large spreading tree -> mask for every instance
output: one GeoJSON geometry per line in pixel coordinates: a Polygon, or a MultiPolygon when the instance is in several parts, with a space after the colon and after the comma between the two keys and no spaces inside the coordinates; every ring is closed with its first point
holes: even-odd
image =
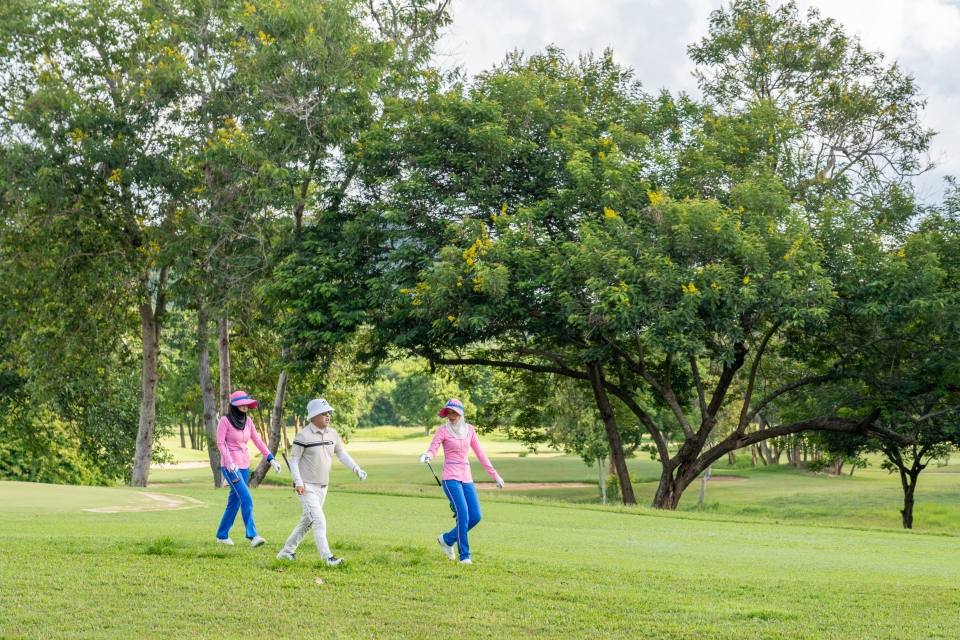
{"type": "MultiPolygon", "coordinates": [[[[365,157],[363,187],[335,223],[345,233],[324,233],[325,243],[299,273],[330,288],[301,286],[301,335],[333,336],[368,325],[366,357],[381,358],[396,348],[446,366],[487,366],[574,378],[590,384],[626,502],[634,502],[616,415],[621,402],[648,432],[664,469],[653,505],[675,509],[683,491],[709,464],[731,451],[770,438],[812,430],[865,435],[908,445],[915,440],[880,420],[891,400],[888,379],[866,379],[859,387],[836,384],[866,364],[857,357],[876,338],[872,319],[850,312],[849,295],[868,305],[885,305],[889,290],[869,285],[880,251],[858,256],[860,245],[884,248],[884,239],[898,237],[918,212],[909,190],[909,173],[920,169],[931,134],[918,123],[922,102],[911,79],[813,12],[803,20],[791,4],[771,13],[763,2],[743,2],[713,15],[711,37],[690,52],[710,68],[702,75],[709,102],[701,108],[680,97],[646,95],[608,55],[572,62],[556,49],[526,58],[518,54],[467,84],[387,105],[388,117],[360,141],[365,157]],[[801,392],[825,395],[818,411],[754,430],[759,415],[801,392]],[[658,409],[665,407],[683,432],[678,450],[668,447],[658,409]],[[711,444],[721,410],[736,416],[733,431],[711,444]],[[812,91],[820,96],[813,106],[800,99],[812,91]],[[830,396],[841,385],[847,396],[830,396]]],[[[919,375],[895,365],[887,376],[919,375]]],[[[912,403],[920,389],[899,398],[912,403]]]]}

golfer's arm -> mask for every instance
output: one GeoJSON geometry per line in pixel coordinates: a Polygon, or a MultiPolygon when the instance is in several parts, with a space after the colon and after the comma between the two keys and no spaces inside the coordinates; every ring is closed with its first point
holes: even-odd
{"type": "Polygon", "coordinates": [[[228,423],[225,417],[218,422],[216,444],[221,456],[221,466],[228,469],[233,464],[232,457],[229,452],[229,448],[226,443],[227,427],[228,423]]]}
{"type": "Polygon", "coordinates": [[[478,460],[490,476],[495,480],[499,476],[481,446],[476,433],[474,433],[471,439],[471,447],[478,459],[478,460]]]}
{"type": "Polygon", "coordinates": [[[347,452],[343,448],[342,450],[335,452],[338,458],[344,466],[345,466],[352,472],[356,473],[356,471],[359,467],[347,452]]]}
{"type": "Polygon", "coordinates": [[[292,451],[289,460],[289,465],[292,478],[295,486],[304,486],[301,477],[299,469],[300,454],[299,452],[295,453],[292,451]]]}
{"type": "Polygon", "coordinates": [[[432,460],[435,456],[444,439],[442,434],[446,431],[442,428],[438,428],[428,448],[427,452],[428,458],[432,460]]]}
{"type": "Polygon", "coordinates": [[[251,430],[251,439],[264,458],[270,457],[271,453],[269,449],[260,437],[254,424],[251,418],[248,418],[252,427],[251,430]]]}

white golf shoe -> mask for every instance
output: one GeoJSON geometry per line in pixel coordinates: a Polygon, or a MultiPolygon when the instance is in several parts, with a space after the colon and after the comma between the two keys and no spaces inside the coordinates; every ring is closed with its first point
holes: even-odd
{"type": "Polygon", "coordinates": [[[462,564],[472,565],[472,562],[470,558],[460,559],[459,563],[462,564]]]}
{"type": "Polygon", "coordinates": [[[337,566],[343,562],[343,558],[338,558],[334,556],[331,556],[325,559],[327,565],[332,567],[337,566]]]}
{"type": "Polygon", "coordinates": [[[450,560],[456,560],[456,555],[453,546],[446,544],[443,539],[443,534],[437,536],[437,540],[443,551],[450,560]]]}
{"type": "Polygon", "coordinates": [[[255,548],[260,546],[266,543],[265,539],[258,535],[251,539],[251,547],[255,548]]]}
{"type": "Polygon", "coordinates": [[[216,539],[217,543],[226,545],[230,546],[234,545],[233,541],[229,538],[222,539],[218,538],[216,539]]]}
{"type": "Polygon", "coordinates": [[[277,555],[277,559],[294,561],[296,560],[295,556],[295,552],[286,552],[285,550],[281,550],[277,555]]]}

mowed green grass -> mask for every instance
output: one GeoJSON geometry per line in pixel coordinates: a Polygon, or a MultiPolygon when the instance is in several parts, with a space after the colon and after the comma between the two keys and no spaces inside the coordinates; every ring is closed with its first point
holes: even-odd
{"type": "MultiPolygon", "coordinates": [[[[734,477],[733,481],[717,479],[708,483],[705,504],[698,507],[699,481],[686,490],[678,511],[683,512],[704,512],[732,518],[785,523],[806,523],[860,527],[900,528],[903,496],[899,478],[880,469],[878,458],[866,469],[838,477],[802,472],[786,465],[728,468],[725,461],[714,465],[715,476],[734,477]]],[[[441,495],[429,470],[415,459],[427,448],[430,440],[421,429],[384,428],[359,430],[346,449],[370,475],[363,485],[335,460],[331,483],[338,489],[381,493],[441,495]]],[[[496,434],[480,438],[497,471],[510,483],[591,483],[591,487],[556,487],[496,492],[488,498],[558,501],[590,505],[600,505],[596,466],[587,467],[580,458],[548,450],[520,457],[524,450],[521,445],[496,434]]],[[[960,534],[960,458],[944,468],[932,467],[922,474],[918,487],[914,527],[916,531],[960,534]]],[[[631,472],[641,481],[633,485],[639,505],[651,504],[661,467],[644,453],[627,461],[631,472]]],[[[151,482],[198,487],[210,486],[210,471],[206,468],[152,470],[151,482]]],[[[193,460],[196,452],[180,449],[179,440],[166,442],[170,451],[179,459],[193,460]]],[[[279,475],[268,473],[267,482],[281,487],[291,484],[287,469],[279,475]]],[[[471,456],[473,476],[478,483],[489,483],[489,476],[471,456]]],[[[440,474],[443,457],[439,455],[433,467],[440,474]]],[[[259,453],[251,459],[259,462],[259,453]]],[[[742,456],[740,465],[748,461],[742,456]]]]}
{"type": "MultiPolygon", "coordinates": [[[[960,632],[960,538],[946,535],[731,521],[717,516],[629,511],[568,504],[510,503],[483,496],[484,518],[471,537],[475,565],[463,567],[444,558],[434,537],[453,522],[440,497],[383,495],[333,490],[325,507],[333,550],[347,559],[340,568],[321,565],[310,537],[301,546],[297,563],[280,562],[274,557],[299,516],[299,504],[288,489],[256,490],[256,522],[269,543],[261,548],[219,546],[213,540],[227,492],[190,486],[151,489],[201,500],[208,506],[180,511],[89,513],[79,509],[129,503],[140,491],[0,483],[0,637],[288,638],[428,638],[603,637],[648,638],[956,638],[960,632]]],[[[239,520],[232,537],[244,541],[239,520]]]]}

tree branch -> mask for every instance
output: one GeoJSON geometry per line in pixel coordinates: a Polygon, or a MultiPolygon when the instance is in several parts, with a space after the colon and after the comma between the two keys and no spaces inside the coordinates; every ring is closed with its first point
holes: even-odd
{"type": "Polygon", "coordinates": [[[782,325],[782,322],[777,321],[772,325],[762,340],[758,348],[752,364],[749,378],[747,388],[745,393],[738,426],[738,432],[743,433],[749,423],[749,410],[757,374],[761,360],[769,341],[782,325]]]}

